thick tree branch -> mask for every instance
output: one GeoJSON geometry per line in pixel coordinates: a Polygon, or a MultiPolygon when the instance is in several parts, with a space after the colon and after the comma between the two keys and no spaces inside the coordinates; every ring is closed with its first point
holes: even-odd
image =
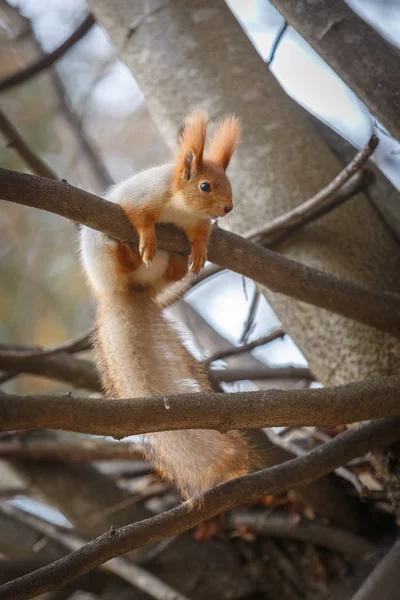
{"type": "MultiPolygon", "coordinates": [[[[223,267],[249,277],[274,291],[334,312],[400,337],[400,296],[393,293],[375,291],[295,262],[283,256],[254,244],[232,233],[214,227],[209,246],[209,259],[223,267]]],[[[137,233],[130,225],[121,207],[78,189],[65,182],[57,182],[0,168],[0,197],[6,200],[46,210],[84,224],[126,242],[138,243],[137,233]]],[[[183,232],[172,226],[157,226],[157,231],[160,247],[170,251],[189,254],[189,245],[183,232]]]]}
{"type": "Polygon", "coordinates": [[[289,0],[271,0],[284,17],[348,85],[380,120],[394,136],[400,139],[399,51],[382,38],[377,32],[359,17],[343,2],[328,0],[304,0],[300,3],[289,0]]]}
{"type": "Polygon", "coordinates": [[[0,92],[20,84],[26,81],[38,73],[50,67],[80,40],[91,28],[95,22],[92,15],[88,15],[78,28],[58,47],[51,52],[45,55],[36,62],[16,73],[0,81],[0,92]]]}
{"type": "Polygon", "coordinates": [[[4,112],[0,108],[0,131],[7,143],[7,148],[13,148],[33,173],[51,179],[57,180],[58,178],[54,171],[29,147],[20,134],[17,129],[7,117],[4,112]]]}
{"type": "Polygon", "coordinates": [[[174,509],[146,520],[111,531],[97,538],[82,548],[43,568],[0,587],[1,600],[27,600],[47,591],[55,589],[114,557],[147,544],[156,542],[190,529],[201,522],[235,506],[258,500],[261,496],[281,493],[292,487],[305,484],[330,472],[342,464],[369,451],[383,448],[395,442],[400,437],[400,419],[390,419],[367,424],[357,429],[347,431],[303,457],[297,458],[275,467],[253,473],[210,490],[204,494],[200,504],[192,505],[185,503],[174,509]]]}
{"type": "Polygon", "coordinates": [[[339,424],[400,415],[400,406],[398,399],[400,383],[399,378],[393,377],[370,381],[356,382],[341,386],[316,389],[268,390],[222,394],[204,392],[148,398],[118,399],[79,398],[68,395],[59,396],[45,395],[22,396],[5,394],[0,396],[0,431],[24,429],[56,429],[102,435],[112,435],[119,438],[129,435],[168,430],[208,428],[223,431],[239,428],[257,428],[279,426],[324,426],[329,427],[339,424]]]}

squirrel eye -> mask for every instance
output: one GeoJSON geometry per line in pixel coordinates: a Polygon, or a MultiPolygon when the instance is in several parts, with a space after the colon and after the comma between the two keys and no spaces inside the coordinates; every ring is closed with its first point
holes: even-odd
{"type": "Polygon", "coordinates": [[[211,192],[211,187],[209,183],[207,182],[202,182],[200,185],[200,189],[204,192],[211,192]]]}

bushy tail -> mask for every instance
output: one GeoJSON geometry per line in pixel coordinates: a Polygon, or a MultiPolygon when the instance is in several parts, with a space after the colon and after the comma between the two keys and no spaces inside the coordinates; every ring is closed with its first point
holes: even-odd
{"type": "MultiPolygon", "coordinates": [[[[199,391],[208,387],[204,373],[185,348],[173,326],[165,319],[160,308],[153,301],[148,292],[136,290],[128,293],[115,293],[106,298],[101,298],[98,315],[98,332],[96,346],[98,353],[98,364],[104,388],[109,395],[120,397],[145,397],[199,391]]],[[[164,478],[174,481],[185,499],[200,495],[208,488],[244,474],[249,470],[250,452],[244,437],[235,431],[222,434],[216,431],[205,429],[151,433],[147,437],[146,454],[164,478]]]]}

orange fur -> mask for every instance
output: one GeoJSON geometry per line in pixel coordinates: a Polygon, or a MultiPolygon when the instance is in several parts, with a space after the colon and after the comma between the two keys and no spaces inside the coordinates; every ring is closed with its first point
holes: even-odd
{"type": "Polygon", "coordinates": [[[189,179],[192,173],[196,173],[201,166],[203,161],[203,154],[206,141],[206,137],[208,120],[208,116],[203,110],[195,110],[188,118],[185,123],[181,132],[180,139],[180,152],[177,161],[175,175],[176,183],[183,179],[189,179]]]}
{"type": "Polygon", "coordinates": [[[237,117],[233,115],[228,115],[216,130],[209,144],[207,152],[207,158],[213,162],[221,166],[225,171],[229,165],[231,158],[237,147],[241,132],[240,122],[237,117]]]}
{"type": "MultiPolygon", "coordinates": [[[[111,240],[99,232],[86,227],[81,230],[82,259],[91,288],[98,301],[96,349],[98,367],[105,392],[115,398],[160,396],[210,389],[204,370],[196,363],[181,341],[175,328],[163,317],[162,308],[184,291],[187,284],[188,258],[157,250],[155,227],[156,222],[172,222],[183,229],[192,245],[191,270],[199,273],[206,260],[212,219],[223,216],[232,209],[232,189],[225,172],[237,143],[239,128],[237,120],[232,117],[224,122],[214,136],[208,158],[204,158],[207,123],[207,114],[196,110],[187,120],[181,136],[180,149],[176,162],[145,171],[114,187],[107,197],[121,206],[140,237],[139,251],[132,250],[127,244],[111,240]],[[211,189],[203,190],[202,183],[207,183],[211,189]]],[[[164,477],[175,482],[184,498],[197,498],[210,487],[246,473],[252,465],[252,454],[243,436],[238,432],[219,433],[213,430],[202,429],[150,433],[145,453],[164,477]]]]}
{"type": "Polygon", "coordinates": [[[155,223],[159,220],[161,211],[160,207],[150,207],[142,206],[138,207],[127,204],[121,204],[130,222],[138,232],[140,237],[139,249],[139,253],[143,258],[143,262],[146,264],[151,264],[155,254],[157,246],[156,240],[155,223]]]}
{"type": "Polygon", "coordinates": [[[211,232],[211,223],[208,221],[200,221],[200,222],[186,230],[187,236],[192,245],[192,252],[189,260],[193,266],[192,271],[198,274],[203,268],[207,259],[207,248],[209,239],[211,232]]]}
{"type": "Polygon", "coordinates": [[[189,261],[188,257],[176,254],[170,255],[168,265],[164,276],[167,282],[176,282],[184,278],[188,271],[189,261]]]}

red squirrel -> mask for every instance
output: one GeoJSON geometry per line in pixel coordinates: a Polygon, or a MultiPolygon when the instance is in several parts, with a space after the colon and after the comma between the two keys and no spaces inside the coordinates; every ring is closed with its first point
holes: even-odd
{"type": "MultiPolygon", "coordinates": [[[[206,374],[186,349],[173,325],[165,317],[157,300],[168,287],[184,278],[188,271],[189,258],[157,249],[155,227],[156,222],[171,222],[185,230],[192,247],[190,260],[192,272],[198,273],[205,264],[212,219],[223,216],[232,209],[232,189],[225,172],[237,145],[240,133],[239,119],[228,115],[213,135],[205,154],[207,115],[198,109],[187,118],[180,137],[180,147],[175,162],[144,171],[113,187],[106,198],[121,205],[140,236],[139,250],[87,227],[81,229],[81,257],[89,284],[98,304],[95,343],[98,368],[105,393],[116,398],[159,396],[210,389],[206,374]]],[[[250,467],[250,451],[244,438],[237,430],[222,434],[218,431],[203,429],[151,433],[146,436],[145,454],[164,478],[175,482],[184,499],[200,497],[206,489],[247,473],[250,467]]]]}

